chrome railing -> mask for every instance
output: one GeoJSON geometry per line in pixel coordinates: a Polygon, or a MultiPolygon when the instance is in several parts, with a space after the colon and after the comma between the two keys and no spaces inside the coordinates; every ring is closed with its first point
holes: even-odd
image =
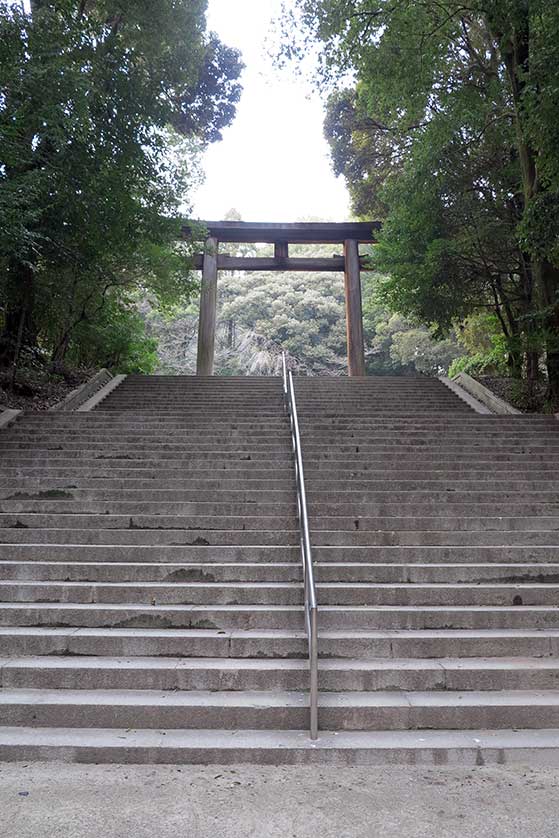
{"type": "Polygon", "coordinates": [[[310,537],[301,442],[292,371],[288,372],[285,353],[282,353],[283,385],[285,407],[290,419],[292,442],[295,461],[298,513],[300,528],[300,545],[303,568],[305,624],[307,633],[310,677],[309,699],[310,717],[310,736],[312,740],[318,739],[318,653],[317,600],[310,537]]]}

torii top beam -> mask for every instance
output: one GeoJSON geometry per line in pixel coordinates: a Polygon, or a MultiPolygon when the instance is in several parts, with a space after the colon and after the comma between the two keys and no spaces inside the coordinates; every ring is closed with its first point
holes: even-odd
{"type": "Polygon", "coordinates": [[[347,240],[354,240],[363,244],[371,244],[376,242],[375,233],[382,227],[379,221],[331,223],[321,222],[272,223],[259,223],[236,221],[201,221],[192,223],[192,227],[187,223],[183,229],[183,236],[188,239],[197,238],[196,227],[204,228],[207,236],[224,243],[277,243],[284,242],[296,244],[341,244],[347,240]]]}

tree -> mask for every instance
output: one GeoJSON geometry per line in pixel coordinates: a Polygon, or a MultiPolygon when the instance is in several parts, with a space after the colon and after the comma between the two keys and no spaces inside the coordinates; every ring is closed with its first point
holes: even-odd
{"type": "Polygon", "coordinates": [[[239,55],[205,32],[205,0],[162,0],[156,4],[143,0],[80,0],[34,0],[31,14],[7,3],[0,7],[0,295],[1,307],[0,366],[16,368],[21,352],[49,353],[54,368],[61,368],[73,342],[90,334],[93,323],[104,321],[106,307],[126,309],[134,292],[168,304],[187,298],[195,284],[188,272],[187,252],[174,244],[180,233],[179,209],[196,177],[196,155],[204,143],[218,139],[222,128],[232,120],[240,92],[238,78],[242,67],[239,55]]]}
{"type": "Polygon", "coordinates": [[[480,0],[480,7],[499,46],[512,96],[518,163],[523,191],[523,213],[520,226],[521,242],[530,259],[534,280],[540,296],[541,318],[545,333],[550,394],[554,401],[559,400],[559,129],[557,123],[559,104],[559,7],[544,0],[480,0]]]}
{"type": "Polygon", "coordinates": [[[478,307],[493,307],[509,340],[512,360],[518,371],[518,352],[523,350],[533,375],[538,366],[534,351],[538,336],[546,349],[550,394],[559,397],[558,203],[559,141],[556,116],[559,93],[558,46],[559,8],[542,0],[474,0],[466,5],[453,0],[322,0],[298,0],[283,52],[291,55],[307,51],[308,41],[321,43],[321,79],[333,89],[326,126],[336,170],[347,177],[356,210],[362,215],[381,211],[386,222],[379,268],[392,271],[392,293],[425,321],[439,323],[478,307]],[[345,91],[348,70],[356,77],[355,87],[345,91]]]}

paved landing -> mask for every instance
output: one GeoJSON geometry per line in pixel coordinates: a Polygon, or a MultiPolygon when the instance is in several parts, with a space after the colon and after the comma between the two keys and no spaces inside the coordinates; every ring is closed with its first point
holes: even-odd
{"type": "Polygon", "coordinates": [[[472,838],[533,838],[556,838],[559,819],[559,769],[484,767],[468,769],[434,768],[318,768],[249,766],[106,766],[16,763],[0,765],[0,838],[129,838],[178,838],[317,838],[472,838]]]}

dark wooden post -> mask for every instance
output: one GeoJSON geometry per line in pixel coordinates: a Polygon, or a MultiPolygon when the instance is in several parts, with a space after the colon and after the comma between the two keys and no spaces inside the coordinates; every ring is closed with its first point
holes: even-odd
{"type": "Polygon", "coordinates": [[[286,241],[279,241],[275,243],[274,250],[274,255],[276,259],[287,259],[289,256],[289,243],[286,241]]]}
{"type": "Polygon", "coordinates": [[[214,237],[209,237],[206,242],[203,264],[200,303],[197,360],[197,376],[213,376],[215,341],[217,298],[217,274],[218,240],[214,237]]]}
{"type": "Polygon", "coordinates": [[[347,331],[348,369],[349,376],[365,376],[365,368],[361,288],[358,240],[349,239],[344,241],[345,275],[346,327],[347,331]]]}

